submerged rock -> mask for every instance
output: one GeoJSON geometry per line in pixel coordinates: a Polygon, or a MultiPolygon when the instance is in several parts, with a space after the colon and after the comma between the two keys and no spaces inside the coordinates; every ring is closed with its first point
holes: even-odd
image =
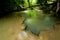
{"type": "Polygon", "coordinates": [[[25,14],[27,18],[26,18],[24,22],[26,25],[26,30],[28,30],[35,34],[40,35],[38,34],[42,31],[48,30],[52,30],[54,25],[55,23],[56,25],[56,20],[52,17],[49,15],[43,14],[43,11],[40,11],[38,12],[34,10],[31,10],[31,11],[25,14]],[[28,16],[26,15],[29,14],[28,16]],[[29,15],[30,15],[30,16],[29,17],[29,15]]]}

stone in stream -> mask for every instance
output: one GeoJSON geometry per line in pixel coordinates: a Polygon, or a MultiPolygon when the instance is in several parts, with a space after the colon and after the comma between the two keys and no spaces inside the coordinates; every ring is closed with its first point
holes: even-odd
{"type": "Polygon", "coordinates": [[[40,11],[38,12],[34,10],[29,11],[31,12],[26,13],[24,17],[26,17],[26,20],[25,18],[24,22],[26,26],[26,29],[24,30],[28,30],[37,35],[39,35],[41,31],[50,30],[52,30],[54,25],[55,23],[56,25],[56,20],[52,17],[50,15],[46,15],[46,13],[44,16],[43,11],[40,11]],[[27,15],[28,14],[30,15],[27,15]],[[36,15],[35,16],[35,14],[36,14],[36,15]]]}

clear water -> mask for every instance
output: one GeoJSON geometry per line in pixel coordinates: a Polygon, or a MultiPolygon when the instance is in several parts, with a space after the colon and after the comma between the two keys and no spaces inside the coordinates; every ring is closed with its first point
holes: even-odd
{"type": "Polygon", "coordinates": [[[56,23],[56,19],[52,17],[49,15],[43,14],[43,11],[41,10],[39,11],[35,10],[31,10],[27,12],[24,17],[26,18],[24,22],[25,23],[27,27],[26,26],[26,30],[28,30],[34,33],[35,34],[39,34],[41,32],[39,31],[51,30],[53,29],[53,27],[56,23]]]}

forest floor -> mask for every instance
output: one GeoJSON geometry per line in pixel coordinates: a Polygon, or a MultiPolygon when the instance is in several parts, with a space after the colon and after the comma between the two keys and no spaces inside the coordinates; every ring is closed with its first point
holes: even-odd
{"type": "Polygon", "coordinates": [[[23,23],[24,18],[19,16],[11,16],[13,17],[9,17],[1,18],[0,21],[0,40],[60,40],[60,24],[56,24],[54,29],[49,31],[45,31],[41,32],[39,36],[34,35],[34,34],[29,31],[22,30],[26,27],[25,26],[23,23]]]}

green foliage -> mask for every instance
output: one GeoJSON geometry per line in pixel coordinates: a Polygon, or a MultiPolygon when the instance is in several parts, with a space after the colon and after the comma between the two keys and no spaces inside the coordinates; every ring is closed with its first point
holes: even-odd
{"type": "Polygon", "coordinates": [[[32,6],[36,5],[37,1],[38,0],[24,0],[24,7],[29,7],[29,5],[32,6]]]}
{"type": "MultiPolygon", "coordinates": [[[[37,6],[40,7],[40,9],[42,9],[44,11],[48,13],[49,12],[49,10],[54,12],[54,10],[56,11],[56,5],[55,2],[57,2],[57,0],[16,0],[16,3],[17,3],[23,6],[26,8],[26,7],[33,6],[37,4],[40,4],[40,6],[37,6]],[[49,8],[51,5],[50,4],[52,4],[52,7],[51,8],[49,8]],[[52,7],[54,7],[53,9],[52,7]],[[37,3],[37,2],[39,2],[37,3]],[[51,9],[51,10],[50,9],[51,9]]],[[[34,8],[34,7],[33,7],[34,8]]],[[[28,8],[27,8],[28,9],[28,8]]]]}
{"type": "Polygon", "coordinates": [[[38,13],[34,10],[28,10],[27,15],[27,17],[31,17],[34,18],[38,15],[35,13],[38,13]]]}
{"type": "Polygon", "coordinates": [[[36,5],[37,1],[38,0],[30,0],[30,5],[36,5]]]}
{"type": "Polygon", "coordinates": [[[51,4],[57,1],[58,0],[47,0],[47,3],[50,4],[51,4]]]}
{"type": "Polygon", "coordinates": [[[28,0],[24,0],[24,7],[29,7],[28,0]]]}
{"type": "Polygon", "coordinates": [[[15,0],[16,3],[21,4],[23,3],[23,0],[15,0]]]}
{"type": "MultiPolygon", "coordinates": [[[[3,4],[0,6],[0,10],[4,10],[5,11],[17,10],[17,9],[20,9],[21,10],[18,6],[20,6],[20,5],[23,6],[25,9],[30,9],[30,8],[33,8],[33,9],[36,8],[34,7],[36,4],[41,4],[38,6],[37,7],[39,7],[41,10],[43,10],[44,12],[48,13],[49,11],[55,12],[56,11],[56,5],[55,5],[55,2],[57,2],[57,0],[6,0],[4,1],[2,0],[2,3],[0,2],[0,4],[3,4]],[[50,4],[52,4],[52,7],[50,8],[49,7],[51,6],[50,4]],[[33,7],[30,7],[30,6],[33,6],[33,7]],[[38,3],[37,3],[38,2],[38,3]],[[3,6],[2,6],[3,5],[3,6]],[[27,8],[28,7],[28,8],[27,8]],[[30,7],[30,8],[29,7],[30,7]],[[53,8],[54,7],[54,8],[53,8]],[[51,9],[51,10],[50,10],[51,9]]],[[[32,15],[33,15],[33,14],[32,15]]]]}

